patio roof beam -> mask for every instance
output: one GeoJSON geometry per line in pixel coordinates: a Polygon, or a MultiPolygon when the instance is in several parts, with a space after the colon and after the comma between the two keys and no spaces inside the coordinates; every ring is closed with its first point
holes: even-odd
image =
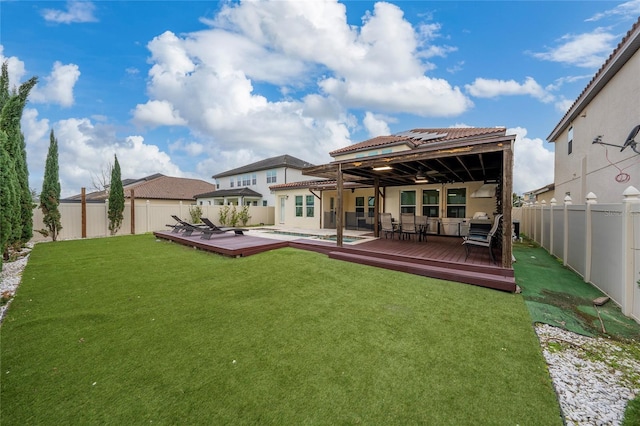
{"type": "Polygon", "coordinates": [[[450,172],[450,173],[456,177],[458,181],[465,181],[460,176],[445,164],[442,160],[438,159],[435,160],[450,172]]]}
{"type": "Polygon", "coordinates": [[[456,157],[461,166],[463,167],[469,176],[471,181],[475,181],[476,180],[466,165],[461,158],[462,157],[456,157]]]}

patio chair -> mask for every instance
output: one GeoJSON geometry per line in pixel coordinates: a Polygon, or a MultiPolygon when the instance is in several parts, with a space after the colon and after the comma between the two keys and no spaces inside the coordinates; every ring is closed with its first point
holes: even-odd
{"type": "Polygon", "coordinates": [[[427,233],[429,224],[428,222],[428,218],[425,216],[416,216],[415,218],[415,222],[417,229],[420,242],[424,239],[425,243],[427,240],[427,233]]]}
{"type": "MultiPolygon", "coordinates": [[[[183,236],[192,236],[193,232],[202,231],[205,227],[202,225],[192,224],[185,221],[181,219],[175,215],[170,216],[177,222],[173,227],[172,232],[183,232],[183,236]]],[[[166,226],[172,226],[171,224],[166,226]]]]}
{"type": "Polygon", "coordinates": [[[463,245],[465,246],[466,254],[465,260],[468,258],[471,246],[484,247],[488,247],[491,260],[495,263],[492,246],[494,236],[498,228],[503,215],[500,214],[495,216],[494,223],[491,229],[486,233],[480,230],[476,230],[463,238],[463,245]]]}
{"type": "Polygon", "coordinates": [[[385,238],[387,238],[390,233],[393,239],[395,233],[395,229],[393,225],[391,213],[380,213],[380,227],[381,225],[380,231],[385,233],[385,238]]]}
{"type": "Polygon", "coordinates": [[[418,230],[416,226],[415,217],[414,213],[401,213],[400,222],[400,229],[401,235],[404,239],[405,235],[410,240],[412,235],[418,235],[418,230]]]}
{"type": "Polygon", "coordinates": [[[220,234],[233,231],[236,236],[240,235],[244,235],[244,231],[247,231],[247,229],[237,228],[221,228],[216,225],[209,219],[205,217],[200,217],[201,221],[205,224],[206,228],[203,228],[201,238],[204,239],[211,239],[211,235],[220,234]]]}

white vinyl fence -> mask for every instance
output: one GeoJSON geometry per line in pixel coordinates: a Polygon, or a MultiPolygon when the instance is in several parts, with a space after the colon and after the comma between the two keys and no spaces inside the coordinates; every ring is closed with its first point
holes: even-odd
{"type": "Polygon", "coordinates": [[[554,198],[548,206],[544,201],[540,204],[530,204],[514,210],[514,216],[519,216],[521,221],[520,232],[533,239],[550,253],[562,260],[564,265],[570,268],[606,294],[621,307],[624,314],[640,322],[640,232],[640,191],[630,185],[623,193],[619,204],[597,204],[596,194],[589,193],[583,205],[573,205],[570,196],[565,197],[563,205],[557,205],[554,198]]]}
{"type": "MultiPolygon", "coordinates": [[[[169,229],[167,225],[176,223],[170,216],[174,215],[191,222],[189,208],[197,206],[184,203],[176,204],[160,204],[136,199],[134,203],[133,215],[135,228],[132,233],[132,212],[130,200],[125,203],[123,224],[116,235],[141,234],[169,229]]],[[[68,203],[59,204],[62,228],[58,236],[59,240],[82,238],[82,204],[78,202],[68,203]]],[[[103,202],[97,203],[86,203],[86,238],[92,238],[109,236],[107,213],[109,204],[103,202]]],[[[249,214],[250,218],[247,226],[266,224],[273,224],[275,215],[274,207],[249,206],[249,214]]],[[[39,208],[35,208],[33,218],[34,242],[50,240],[50,236],[46,238],[36,231],[45,228],[43,221],[43,214],[39,208]]],[[[215,206],[201,205],[202,216],[207,217],[219,226],[219,212],[222,206],[215,206]]],[[[243,207],[235,206],[238,211],[243,207]]],[[[234,206],[229,206],[232,210],[234,206]]]]}

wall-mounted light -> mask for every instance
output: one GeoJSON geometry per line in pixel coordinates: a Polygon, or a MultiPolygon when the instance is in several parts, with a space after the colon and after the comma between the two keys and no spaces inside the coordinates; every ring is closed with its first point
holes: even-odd
{"type": "Polygon", "coordinates": [[[394,169],[390,166],[388,165],[384,165],[382,166],[378,166],[371,168],[375,171],[385,171],[394,169]]]}

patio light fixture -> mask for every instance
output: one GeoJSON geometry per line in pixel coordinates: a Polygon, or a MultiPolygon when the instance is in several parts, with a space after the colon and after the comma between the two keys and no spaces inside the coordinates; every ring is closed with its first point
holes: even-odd
{"type": "Polygon", "coordinates": [[[392,170],[392,167],[388,165],[384,165],[382,166],[378,166],[371,168],[375,171],[383,171],[392,170]]]}

